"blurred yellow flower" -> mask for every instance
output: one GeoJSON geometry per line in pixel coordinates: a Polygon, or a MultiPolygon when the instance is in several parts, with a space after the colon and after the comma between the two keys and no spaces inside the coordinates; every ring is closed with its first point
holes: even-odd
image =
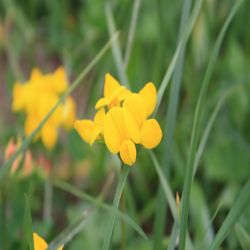
{"type": "MultiPolygon", "coordinates": [[[[13,92],[12,111],[17,112],[23,111],[26,115],[26,118],[24,127],[26,136],[30,135],[36,128],[51,109],[58,101],[60,97],[68,88],[68,82],[64,68],[60,67],[54,73],[46,74],[42,74],[39,69],[36,68],[32,70],[30,78],[28,81],[22,84],[18,82],[14,84],[13,92]]],[[[40,138],[47,149],[52,149],[56,144],[58,137],[58,129],[61,127],[68,129],[72,128],[75,119],[76,107],[75,103],[72,97],[69,96],[57,109],[51,116],[37,135],[35,139],[39,139],[40,138]]]]}
{"type": "MultiPolygon", "coordinates": [[[[33,234],[34,250],[46,250],[48,247],[48,245],[45,240],[36,233],[33,233],[33,234]]],[[[63,246],[62,246],[58,248],[58,250],[62,250],[63,248],[63,246]]]]}
{"type": "Polygon", "coordinates": [[[153,83],[149,82],[137,93],[132,93],[124,87],[119,84],[110,74],[106,74],[104,86],[104,97],[99,100],[96,105],[97,109],[101,108],[96,114],[94,120],[77,120],[75,123],[75,128],[83,139],[85,141],[91,145],[99,138],[104,140],[106,145],[111,153],[115,154],[119,153],[121,160],[126,164],[130,166],[134,164],[136,160],[136,144],[140,144],[149,149],[156,147],[160,142],[162,138],[162,131],[158,122],[154,119],[148,119],[155,109],[157,98],[157,92],[153,83]],[[104,106],[108,107],[107,113],[105,112],[104,106]]]}

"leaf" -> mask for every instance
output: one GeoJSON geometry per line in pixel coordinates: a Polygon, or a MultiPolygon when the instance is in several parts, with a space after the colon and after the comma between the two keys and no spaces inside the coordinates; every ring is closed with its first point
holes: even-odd
{"type": "Polygon", "coordinates": [[[24,226],[24,230],[26,238],[27,243],[28,241],[29,248],[30,250],[34,250],[33,236],[33,232],[32,217],[31,215],[30,204],[28,196],[25,193],[25,209],[24,226]]]}

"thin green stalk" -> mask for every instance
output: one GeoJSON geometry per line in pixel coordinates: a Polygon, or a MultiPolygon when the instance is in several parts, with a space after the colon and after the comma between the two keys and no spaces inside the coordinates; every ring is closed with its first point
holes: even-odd
{"type": "Polygon", "coordinates": [[[32,132],[30,136],[25,139],[22,144],[18,149],[3,166],[0,170],[0,186],[3,182],[3,181],[8,174],[13,163],[19,154],[20,154],[25,150],[26,150],[29,145],[32,141],[33,139],[50,117],[65,99],[81,82],[84,78],[90,71],[99,61],[104,55],[108,50],[114,39],[116,39],[119,33],[115,33],[102,49],[100,51],[87,66],[79,75],[66,92],[59,100],[51,109],[44,118],[34,131],[32,132]]]}
{"type": "Polygon", "coordinates": [[[191,189],[193,178],[195,155],[197,147],[199,135],[201,114],[204,108],[204,102],[206,95],[208,87],[216,62],[221,45],[226,32],[228,27],[236,13],[243,1],[244,0],[240,0],[235,2],[232,9],[223,26],[217,39],[210,58],[209,62],[202,85],[198,100],[195,111],[194,119],[191,138],[190,147],[186,171],[183,191],[182,202],[182,210],[180,232],[180,239],[179,250],[184,250],[185,248],[187,228],[188,223],[189,205],[191,189]]]}
{"type": "Polygon", "coordinates": [[[44,197],[43,216],[44,222],[47,221],[51,221],[52,217],[52,209],[53,191],[53,187],[51,183],[50,178],[49,178],[45,181],[44,186],[44,197]]]}
{"type": "MultiPolygon", "coordinates": [[[[122,219],[121,224],[121,250],[126,250],[126,224],[122,219]]],[[[124,214],[126,210],[125,197],[124,193],[123,191],[121,198],[121,210],[124,214]]]]}
{"type": "Polygon", "coordinates": [[[132,16],[130,24],[128,36],[126,49],[125,51],[124,62],[123,64],[125,69],[127,68],[129,61],[131,53],[132,46],[134,38],[135,31],[138,17],[139,10],[140,8],[141,0],[135,0],[133,6],[132,16]]]}
{"type": "MultiPolygon", "coordinates": [[[[113,40],[112,45],[112,51],[116,66],[117,66],[117,70],[120,77],[121,82],[126,86],[129,87],[128,83],[128,79],[126,74],[125,72],[125,68],[123,67],[123,63],[122,54],[118,40],[113,40]]],[[[108,25],[109,33],[111,37],[113,36],[116,29],[114,20],[109,2],[105,5],[105,11],[108,25]]]]}
{"type": "MultiPolygon", "coordinates": [[[[167,139],[163,141],[164,152],[162,159],[163,171],[167,179],[170,168],[170,166],[172,151],[174,132],[176,121],[177,108],[179,100],[179,94],[182,76],[185,51],[185,44],[184,44],[176,64],[173,75],[173,80],[170,89],[170,94],[165,123],[165,132],[167,136],[167,139]]],[[[164,193],[162,189],[161,184],[159,184],[158,191],[158,196],[157,209],[158,213],[156,213],[154,224],[154,249],[162,249],[162,244],[161,244],[165,229],[166,219],[166,199],[164,199],[164,193]]],[[[182,33],[183,35],[185,25],[189,17],[191,6],[192,0],[184,0],[183,5],[181,19],[178,42],[180,41],[182,33]]]]}
{"type": "MultiPolygon", "coordinates": [[[[121,172],[117,186],[113,202],[113,207],[114,209],[118,209],[120,201],[120,200],[124,187],[125,186],[127,177],[130,171],[130,168],[127,166],[122,166],[121,172]]],[[[103,243],[102,250],[109,250],[111,245],[113,232],[117,216],[115,215],[117,214],[113,214],[110,220],[109,219],[109,223],[107,226],[106,232],[103,243]]]]}

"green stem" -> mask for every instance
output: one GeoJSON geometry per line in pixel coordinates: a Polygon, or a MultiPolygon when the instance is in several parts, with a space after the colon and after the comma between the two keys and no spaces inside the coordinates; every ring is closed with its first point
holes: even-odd
{"type": "Polygon", "coordinates": [[[7,234],[8,236],[7,231],[7,227],[6,218],[7,220],[6,213],[6,191],[5,186],[1,189],[2,203],[1,215],[2,219],[2,229],[0,230],[2,233],[1,232],[2,238],[2,244],[3,250],[4,250],[8,249],[7,234]]]}
{"type": "MultiPolygon", "coordinates": [[[[126,181],[128,175],[130,170],[130,168],[122,165],[121,172],[115,193],[114,199],[113,202],[113,206],[111,206],[115,209],[118,209],[121,197],[126,181]]],[[[104,240],[103,247],[102,245],[102,250],[109,250],[111,245],[112,237],[117,216],[116,214],[113,214],[109,222],[104,240]]]]}
{"type": "MultiPolygon", "coordinates": [[[[122,219],[121,221],[121,250],[125,250],[126,248],[126,224],[122,219]]],[[[125,194],[123,191],[121,198],[121,209],[124,214],[126,209],[125,198],[125,194]]]]}

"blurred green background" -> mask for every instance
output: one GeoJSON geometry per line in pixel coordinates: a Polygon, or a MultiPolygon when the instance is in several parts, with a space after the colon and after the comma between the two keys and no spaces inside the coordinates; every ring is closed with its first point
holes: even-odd
{"type": "MultiPolygon", "coordinates": [[[[58,1],[42,0],[1,0],[0,8],[0,161],[4,163],[4,151],[10,138],[23,134],[23,117],[11,112],[12,88],[15,81],[26,81],[33,67],[38,67],[44,72],[51,72],[61,65],[65,66],[71,83],[109,39],[108,25],[105,10],[105,0],[64,0],[58,1]]],[[[202,127],[204,129],[213,110],[221,96],[232,86],[239,84],[243,85],[232,93],[220,110],[211,132],[195,178],[191,196],[190,231],[194,244],[199,244],[200,239],[212,237],[220,226],[231,206],[241,186],[250,176],[250,69],[250,14],[250,1],[245,1],[231,25],[223,43],[208,92],[202,127]],[[210,222],[217,209],[216,217],[210,222]]],[[[176,114],[176,123],[168,173],[172,191],[182,193],[188,151],[194,112],[201,84],[213,45],[234,1],[224,0],[205,0],[187,45],[178,108],[176,114]]],[[[158,88],[177,46],[182,4],[182,0],[142,0],[139,9],[135,34],[127,70],[128,79],[133,91],[137,91],[147,82],[152,80],[158,88]]],[[[106,201],[111,202],[115,188],[117,165],[103,145],[99,144],[90,147],[83,142],[74,130],[67,133],[61,132],[59,142],[53,152],[47,152],[39,142],[29,146],[34,158],[45,157],[51,166],[54,177],[68,181],[78,188],[96,197],[107,187],[106,201]]],[[[23,179],[13,177],[10,181],[7,199],[8,239],[10,249],[21,249],[22,244],[25,200],[24,193],[29,193],[31,200],[32,219],[35,231],[50,241],[68,225],[74,222],[84,208],[91,205],[57,188],[53,188],[52,211],[52,218],[44,219],[44,187],[47,179],[38,171],[23,179]]],[[[146,151],[141,150],[129,178],[130,185],[126,187],[126,212],[142,227],[149,237],[153,237],[153,227],[156,210],[158,180],[157,176],[146,151]]],[[[104,75],[107,71],[118,78],[117,68],[110,50],[72,94],[77,103],[77,118],[91,118],[94,113],[94,104],[102,94],[104,75]]],[[[100,249],[108,217],[107,212],[101,211],[93,216],[87,226],[64,249],[100,249]]],[[[120,32],[119,40],[123,55],[125,52],[134,2],[130,0],[110,1],[116,27],[120,32]]],[[[160,121],[164,136],[161,145],[155,150],[160,163],[164,166],[165,162],[166,143],[168,139],[166,119],[170,92],[168,88],[156,118],[160,121]]],[[[127,249],[150,249],[149,245],[127,226],[127,249]]],[[[236,230],[232,230],[220,249],[241,249],[236,230]]],[[[250,206],[237,224],[250,234],[250,206]]],[[[166,221],[165,238],[162,244],[166,247],[173,222],[168,211],[166,221]]],[[[119,249],[120,230],[117,225],[113,249],[119,249]]]]}

